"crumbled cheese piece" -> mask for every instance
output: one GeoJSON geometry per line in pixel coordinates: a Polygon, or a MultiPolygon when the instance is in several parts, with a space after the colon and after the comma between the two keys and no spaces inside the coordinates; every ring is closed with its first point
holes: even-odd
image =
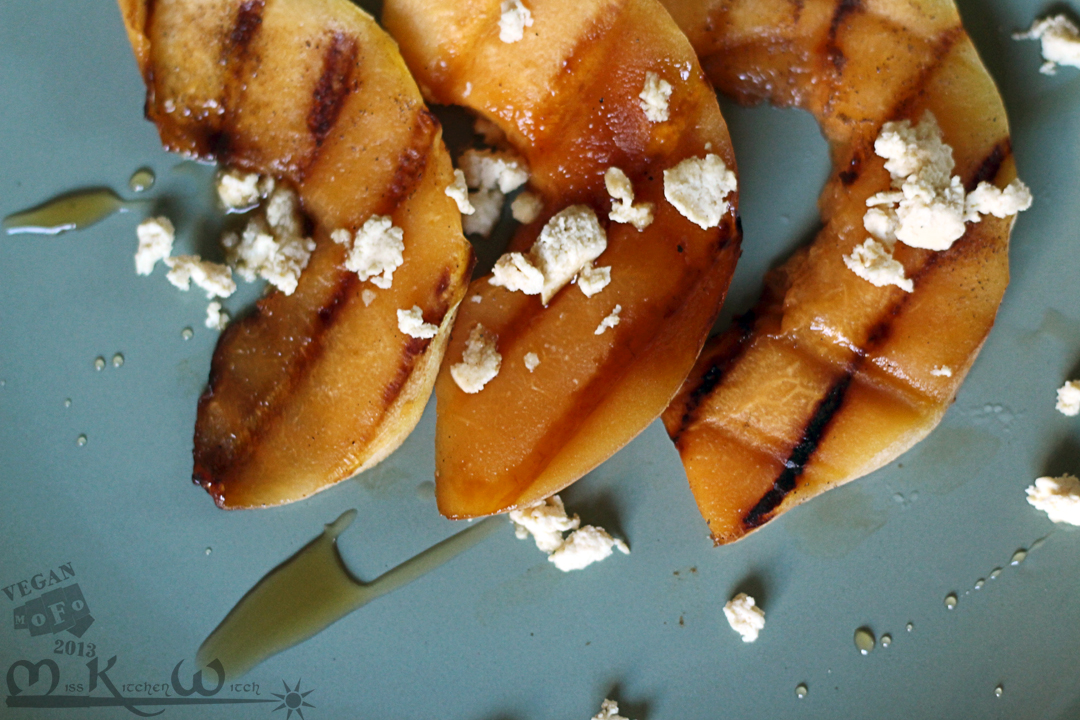
{"type": "Polygon", "coordinates": [[[560,570],[564,572],[583,569],[592,563],[601,561],[612,555],[612,546],[624,554],[629,554],[629,547],[620,539],[615,539],[602,528],[587,525],[581,527],[570,534],[561,545],[549,555],[549,560],[560,570]]]}
{"type": "Polygon", "coordinates": [[[624,541],[612,538],[603,528],[591,526],[580,527],[580,518],[575,514],[572,518],[567,516],[561,497],[556,495],[528,508],[512,511],[509,515],[515,527],[515,535],[520,539],[525,539],[532,534],[538,548],[549,555],[549,561],[565,572],[581,569],[611,556],[613,547],[628,555],[630,550],[624,541]],[[574,531],[564,539],[562,533],[567,531],[574,531]]]}
{"type": "Polygon", "coordinates": [[[543,203],[539,196],[529,191],[524,191],[518,195],[511,204],[511,209],[512,217],[518,222],[524,224],[528,224],[536,220],[543,210],[543,203]]]}
{"type": "Polygon", "coordinates": [[[236,289],[236,285],[232,278],[231,269],[224,265],[203,260],[197,255],[185,255],[166,258],[165,263],[170,269],[166,278],[174,285],[183,290],[189,290],[192,282],[207,292],[207,298],[222,297],[229,297],[236,289]]]}
{"type": "Polygon", "coordinates": [[[952,377],[953,373],[951,367],[943,365],[942,366],[936,367],[931,370],[930,375],[937,377],[952,377]]]}
{"type": "Polygon", "coordinates": [[[1019,179],[1014,179],[1004,190],[1000,189],[985,181],[979,183],[975,190],[968,194],[965,200],[965,212],[968,221],[979,222],[979,215],[993,215],[999,218],[1005,218],[1031,208],[1033,198],[1029,188],[1019,179]]]}
{"type": "Polygon", "coordinates": [[[462,391],[471,394],[477,393],[500,372],[502,356],[496,350],[497,337],[491,334],[483,325],[478,323],[473,327],[467,340],[462,362],[450,366],[451,376],[462,391]]]}
{"type": "Polygon", "coordinates": [[[1026,489],[1027,500],[1035,508],[1046,513],[1051,521],[1080,525],[1080,480],[1072,475],[1067,474],[1057,478],[1043,477],[1036,479],[1034,484],[1026,489]]]}
{"type": "Polygon", "coordinates": [[[390,217],[373,215],[364,224],[353,239],[348,230],[340,229],[332,232],[331,237],[334,242],[345,245],[348,249],[346,257],[346,269],[357,273],[361,281],[370,280],[377,288],[388,289],[392,286],[393,273],[403,262],[403,230],[393,225],[390,217]]]}
{"type": "Polygon", "coordinates": [[[515,153],[504,150],[486,150],[468,149],[461,154],[458,161],[469,188],[478,189],[492,189],[497,188],[503,193],[509,193],[525,184],[530,176],[525,160],[515,153]]]}
{"type": "Polygon", "coordinates": [[[1041,52],[1045,62],[1040,69],[1043,74],[1054,75],[1058,65],[1068,65],[1080,68],[1080,29],[1064,15],[1056,15],[1036,21],[1027,32],[1013,34],[1014,39],[1020,40],[1029,39],[1041,41],[1041,52]]]}
{"type": "Polygon", "coordinates": [[[534,371],[536,367],[540,364],[540,360],[537,354],[533,352],[529,352],[523,357],[524,364],[530,373],[534,371]]]}
{"type": "Polygon", "coordinates": [[[602,703],[600,712],[590,720],[629,720],[619,714],[619,710],[617,702],[606,698],[602,703]]]}
{"type": "Polygon", "coordinates": [[[496,261],[489,283],[496,286],[501,286],[512,292],[519,291],[527,295],[536,295],[542,292],[544,285],[544,276],[541,270],[534,265],[530,257],[521,253],[514,252],[504,254],[496,261]]]}
{"type": "Polygon", "coordinates": [[[482,296],[478,295],[473,295],[470,299],[472,303],[480,304],[483,300],[482,296]]]}
{"type": "Polygon", "coordinates": [[[454,200],[458,207],[460,213],[464,215],[471,215],[476,211],[469,201],[467,185],[463,171],[459,169],[453,170],[454,180],[444,191],[447,196],[454,200]]]}
{"type": "Polygon", "coordinates": [[[296,289],[301,273],[306,267],[315,248],[315,242],[310,238],[305,238],[290,232],[298,226],[291,223],[279,224],[280,230],[270,227],[260,216],[250,220],[239,238],[235,233],[227,233],[221,238],[222,245],[226,248],[238,274],[248,281],[254,281],[257,276],[264,278],[287,295],[291,295],[296,289]]]}
{"type": "Polygon", "coordinates": [[[605,333],[608,328],[613,328],[620,323],[620,319],[619,315],[622,309],[620,304],[616,304],[613,310],[608,316],[604,318],[594,332],[595,335],[601,335],[605,333]]]}
{"type": "Polygon", "coordinates": [[[741,635],[744,642],[754,642],[758,637],[765,624],[765,613],[761,608],[757,607],[754,598],[744,593],[739,593],[724,605],[723,611],[731,627],[741,635]]]}
{"type": "Polygon", "coordinates": [[[429,339],[435,336],[438,332],[438,326],[424,321],[422,311],[420,307],[414,305],[411,309],[406,310],[400,309],[397,310],[398,326],[401,332],[414,338],[421,339],[429,339]]]}
{"type": "Polygon", "coordinates": [[[554,215],[542,229],[530,252],[533,261],[543,274],[544,282],[540,298],[545,306],[562,287],[567,284],[587,265],[599,257],[607,247],[606,235],[592,209],[584,205],[573,205],[554,215]]]}
{"type": "Polygon", "coordinates": [[[871,238],[854,248],[851,254],[843,257],[844,264],[857,275],[878,287],[894,285],[907,292],[913,292],[913,281],[905,276],[903,265],[893,257],[891,245],[882,243],[871,238]]]}
{"type": "Polygon", "coordinates": [[[255,206],[272,192],[275,183],[271,176],[261,176],[256,173],[247,173],[234,169],[222,170],[218,175],[216,188],[218,196],[227,211],[242,211],[247,210],[255,206]]]}
{"type": "Polygon", "coordinates": [[[590,263],[582,268],[577,277],[577,284],[579,288],[586,297],[591,297],[602,291],[611,281],[611,268],[607,266],[601,267],[597,267],[590,263]]]}
{"type": "Polygon", "coordinates": [[[207,328],[219,330],[224,330],[230,319],[228,312],[224,311],[220,302],[213,301],[208,304],[205,324],[207,328]]]}
{"type": "Polygon", "coordinates": [[[134,257],[137,275],[149,275],[158,261],[167,259],[171,253],[175,235],[175,230],[173,224],[166,216],[145,219],[137,226],[138,248],[134,257]]]}
{"type": "Polygon", "coordinates": [[[639,96],[641,106],[648,120],[655,123],[667,121],[669,117],[669,102],[672,92],[672,87],[670,83],[662,79],[655,72],[647,72],[644,87],[639,96]]]}
{"type": "Polygon", "coordinates": [[[737,189],[737,178],[718,155],[709,153],[705,158],[688,158],[669,170],[664,170],[664,183],[665,197],[682,215],[704,229],[718,227],[723,216],[728,211],[729,205],[725,198],[737,189]]]}
{"type": "Polygon", "coordinates": [[[500,35],[500,40],[505,43],[514,43],[523,39],[525,28],[533,26],[533,19],[531,13],[520,0],[501,0],[501,16],[499,21],[500,35]]]}
{"type": "Polygon", "coordinates": [[[1062,387],[1057,390],[1057,395],[1056,410],[1067,416],[1077,416],[1080,412],[1080,380],[1073,380],[1065,383],[1062,387]]]}
{"type": "Polygon", "coordinates": [[[371,305],[377,297],[375,292],[369,288],[364,288],[361,294],[361,299],[366,308],[371,305]]]}
{"type": "Polygon", "coordinates": [[[612,222],[632,224],[639,232],[650,225],[653,221],[653,207],[652,203],[633,204],[634,194],[632,185],[628,177],[620,168],[610,167],[605,174],[605,185],[608,192],[615,201],[609,216],[612,222]]]}
{"type": "Polygon", "coordinates": [[[483,189],[469,193],[468,199],[470,204],[474,209],[474,214],[462,216],[462,223],[463,231],[467,234],[475,234],[485,238],[490,236],[501,215],[505,195],[497,189],[483,189]]]}
{"type": "Polygon", "coordinates": [[[526,539],[532,535],[538,549],[549,554],[555,552],[564,543],[563,532],[577,529],[580,525],[580,518],[576,514],[571,518],[566,513],[564,503],[557,494],[546,500],[527,508],[511,511],[508,516],[514,525],[515,535],[518,539],[526,539]]]}

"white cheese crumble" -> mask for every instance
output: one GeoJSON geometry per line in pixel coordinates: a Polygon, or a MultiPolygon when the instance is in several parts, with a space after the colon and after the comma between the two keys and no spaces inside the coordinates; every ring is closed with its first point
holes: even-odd
{"type": "Polygon", "coordinates": [[[424,321],[422,311],[419,306],[414,305],[411,309],[406,310],[402,309],[397,309],[398,327],[401,332],[414,338],[421,339],[429,339],[435,336],[438,331],[438,326],[424,321]]]}
{"type": "Polygon", "coordinates": [[[496,350],[497,337],[489,332],[482,324],[477,323],[472,329],[466,342],[462,362],[451,365],[450,370],[452,378],[462,391],[472,395],[480,391],[500,372],[502,356],[496,350]]]}
{"type": "Polygon", "coordinates": [[[540,360],[537,354],[533,352],[529,352],[524,356],[523,361],[526,368],[530,373],[534,371],[536,367],[540,364],[540,360]]]}
{"type": "Polygon", "coordinates": [[[765,612],[757,606],[754,598],[744,593],[739,593],[725,604],[723,611],[731,627],[741,635],[744,642],[755,642],[765,624],[765,612]]]}
{"type": "Polygon", "coordinates": [[[605,333],[607,329],[616,327],[620,322],[621,305],[617,304],[608,316],[604,318],[594,332],[595,335],[601,335],[605,333]]]}
{"type": "Polygon", "coordinates": [[[943,365],[933,368],[930,373],[932,376],[939,377],[952,377],[953,373],[952,369],[948,366],[943,365]]]}
{"type": "Polygon", "coordinates": [[[605,174],[605,187],[615,202],[609,215],[609,219],[614,222],[631,224],[639,231],[649,226],[654,220],[652,203],[642,203],[634,206],[634,193],[632,185],[627,175],[620,168],[610,167],[605,174]]]}
{"type": "Polygon", "coordinates": [[[999,218],[1005,218],[1030,208],[1034,199],[1028,187],[1018,179],[1014,179],[1004,190],[1000,189],[985,181],[979,183],[975,190],[967,195],[965,201],[965,212],[967,220],[973,222],[979,222],[979,215],[992,215],[999,218]]]}
{"type": "Polygon", "coordinates": [[[167,259],[171,253],[175,235],[175,230],[173,224],[166,216],[145,219],[137,226],[138,248],[134,257],[137,275],[150,275],[158,261],[167,259]]]}
{"type": "Polygon", "coordinates": [[[630,720],[619,714],[619,710],[617,702],[606,698],[602,703],[600,712],[590,720],[630,720]]]}
{"type": "Polygon", "coordinates": [[[371,305],[377,297],[375,292],[369,288],[364,288],[361,294],[361,299],[366,308],[371,305]]]}
{"type": "Polygon", "coordinates": [[[913,281],[905,276],[903,265],[892,256],[893,245],[880,242],[871,238],[855,247],[850,255],[843,256],[844,264],[858,276],[878,287],[894,285],[909,293],[913,291],[913,281]]]}
{"type": "Polygon", "coordinates": [[[1071,381],[1067,381],[1062,387],[1057,390],[1057,395],[1056,410],[1067,416],[1075,416],[1080,415],[1080,380],[1075,380],[1071,381]]]}
{"type": "Polygon", "coordinates": [[[460,212],[464,215],[471,215],[476,211],[469,201],[468,190],[464,174],[462,170],[458,169],[453,170],[454,179],[452,183],[444,189],[446,195],[455,201],[460,212]]]}
{"type": "Polygon", "coordinates": [[[238,274],[246,280],[253,281],[258,277],[264,278],[287,295],[291,295],[296,289],[301,273],[306,267],[315,248],[314,240],[302,236],[303,224],[299,209],[299,201],[295,192],[287,188],[278,187],[271,195],[265,209],[265,219],[259,215],[250,220],[239,237],[234,233],[226,233],[221,240],[238,274]]]}
{"type": "Polygon", "coordinates": [[[515,535],[520,539],[526,539],[531,533],[538,548],[548,554],[549,561],[562,571],[580,570],[611,555],[613,546],[625,555],[631,551],[624,541],[614,538],[602,528],[591,526],[580,526],[580,518],[575,514],[572,518],[567,516],[563,502],[557,494],[528,508],[509,512],[509,516],[515,528],[515,535]],[[572,531],[568,537],[562,537],[565,531],[572,531]]]}
{"type": "Polygon", "coordinates": [[[273,191],[275,183],[272,176],[262,176],[256,173],[247,173],[234,169],[226,169],[218,173],[216,187],[218,196],[222,204],[227,211],[235,212],[248,210],[256,206],[273,191]]]}
{"type": "Polygon", "coordinates": [[[508,253],[499,258],[489,280],[491,284],[527,294],[540,294],[545,307],[552,297],[598,257],[607,247],[606,235],[592,209],[584,205],[575,205],[565,209],[550,218],[527,255],[520,253],[508,253]]]}
{"type": "Polygon", "coordinates": [[[505,43],[514,43],[523,39],[525,28],[533,26],[533,19],[531,13],[520,0],[501,0],[501,14],[499,22],[500,40],[505,43]]]}
{"type": "Polygon", "coordinates": [[[506,150],[468,149],[460,155],[458,162],[469,188],[480,189],[490,189],[497,188],[503,193],[509,193],[525,184],[530,176],[525,160],[515,153],[506,150]]]}
{"type": "Polygon", "coordinates": [[[590,263],[582,268],[578,275],[576,280],[578,287],[586,297],[591,297],[597,294],[610,284],[611,280],[611,267],[607,266],[601,267],[597,267],[590,263]]]}
{"type": "Polygon", "coordinates": [[[1036,479],[1034,484],[1026,489],[1027,500],[1035,508],[1046,513],[1051,521],[1080,525],[1080,480],[1072,475],[1067,474],[1060,477],[1043,477],[1036,479]]]}
{"type": "Polygon", "coordinates": [[[197,255],[183,255],[165,258],[164,262],[170,269],[166,277],[173,285],[185,291],[189,290],[192,282],[204,290],[209,298],[230,296],[237,289],[232,277],[231,269],[224,265],[203,260],[197,255]]]}
{"type": "Polygon", "coordinates": [[[1048,75],[1054,75],[1058,65],[1068,65],[1080,68],[1080,29],[1064,15],[1057,15],[1037,20],[1027,32],[1013,34],[1013,38],[1019,40],[1041,40],[1041,54],[1045,61],[1039,72],[1048,75]]]}
{"type": "Polygon", "coordinates": [[[207,316],[205,320],[205,324],[207,328],[219,330],[224,330],[230,319],[228,312],[223,310],[221,303],[213,301],[208,304],[207,311],[207,316]]]}
{"type": "Polygon", "coordinates": [[[511,209],[512,217],[518,222],[524,224],[529,224],[536,220],[540,215],[543,209],[543,203],[539,196],[529,191],[524,191],[517,196],[511,204],[511,209]]]}
{"type": "Polygon", "coordinates": [[[505,195],[497,189],[482,189],[468,193],[468,201],[474,209],[473,214],[462,216],[462,223],[463,231],[467,234],[475,234],[485,238],[490,236],[501,215],[505,195]]]}
{"type": "Polygon", "coordinates": [[[393,225],[390,217],[386,216],[372,215],[357,232],[354,239],[349,230],[343,229],[334,230],[331,234],[331,239],[335,242],[346,246],[348,250],[345,264],[347,269],[358,274],[361,281],[369,280],[374,285],[382,289],[391,288],[394,272],[403,262],[403,230],[393,225]]]}
{"type": "Polygon", "coordinates": [[[704,229],[718,227],[729,206],[726,197],[737,189],[737,178],[718,155],[710,153],[704,158],[688,158],[670,169],[664,171],[664,189],[666,199],[685,217],[704,229]]]}
{"type": "Polygon", "coordinates": [[[658,74],[650,71],[646,73],[646,79],[643,89],[639,95],[640,105],[648,120],[654,123],[663,122],[669,120],[669,103],[672,92],[672,85],[665,80],[660,78],[658,74]]]}

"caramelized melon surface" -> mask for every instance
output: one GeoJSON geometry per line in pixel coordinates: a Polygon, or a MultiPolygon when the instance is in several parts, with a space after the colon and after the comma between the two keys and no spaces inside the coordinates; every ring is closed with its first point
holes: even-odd
{"type": "Polygon", "coordinates": [[[538,0],[526,3],[534,19],[521,41],[509,44],[499,40],[500,0],[386,0],[383,19],[430,101],[464,106],[498,124],[531,167],[531,189],[544,199],[544,212],[537,221],[519,228],[508,250],[526,252],[550,216],[574,203],[591,206],[606,228],[608,247],[595,264],[611,267],[611,285],[589,299],[573,284],[563,288],[544,308],[538,296],[528,296],[490,285],[486,276],[474,282],[462,307],[436,386],[438,406],[436,462],[438,509],[448,517],[474,517],[530,505],[556,492],[597,466],[642,430],[664,409],[692,366],[723,299],[739,252],[736,194],[727,197],[732,206],[717,229],[701,230],[664,199],[663,172],[685,158],[717,153],[732,170],[735,156],[713,91],[704,78],[694,52],[662,7],[651,0],[538,0]],[[466,339],[477,322],[496,334],[502,369],[478,394],[466,394],[452,380],[448,366],[461,360],[466,339]],[[634,184],[635,202],[652,202],[656,209],[655,222],[641,233],[629,225],[607,222],[612,203],[604,185],[604,172],[613,165],[624,170],[634,184]],[[648,72],[654,72],[673,85],[669,121],[654,124],[646,118],[639,99],[648,72]],[[617,304],[622,308],[619,325],[598,336],[594,331],[617,304]],[[531,373],[523,362],[527,353],[536,353],[541,363],[531,373]]]}
{"type": "Polygon", "coordinates": [[[296,188],[318,244],[294,294],[270,293],[252,315],[229,326],[214,353],[209,386],[200,402],[195,434],[195,477],[224,508],[258,507],[296,501],[375,464],[400,444],[417,422],[431,390],[455,314],[471,273],[472,251],[462,235],[458,209],[443,191],[454,178],[439,126],[426,107],[392,40],[366,14],[345,0],[119,0],[124,21],[148,90],[146,111],[168,149],[286,180],[296,188]],[[404,232],[404,259],[387,290],[378,289],[344,268],[345,249],[328,238],[334,228],[358,229],[373,214],[388,215],[404,232]],[[396,311],[416,306],[441,330],[432,340],[418,340],[399,332],[396,311]],[[363,300],[365,289],[376,293],[369,307],[363,300]]]}
{"type": "Polygon", "coordinates": [[[1004,187],[1015,175],[1005,111],[996,89],[962,27],[952,0],[875,1],[817,0],[795,3],[778,0],[663,0],[691,40],[716,87],[746,104],[763,100],[804,108],[814,114],[830,144],[834,168],[820,199],[823,227],[812,244],[771,274],[761,303],[728,331],[710,341],[681,392],[662,417],[682,457],[694,495],[716,543],[733,542],[806,499],[885,465],[928,434],[939,423],[989,333],[1008,280],[1008,241],[1014,218],[984,217],[946,252],[936,253],[897,244],[897,256],[914,282],[914,293],[871,285],[847,269],[841,258],[868,237],[862,222],[868,196],[889,188],[890,179],[872,145],[885,121],[920,118],[927,109],[936,116],[968,192],[982,180],[1004,187]],[[943,365],[951,369],[951,377],[932,374],[943,365]]]}

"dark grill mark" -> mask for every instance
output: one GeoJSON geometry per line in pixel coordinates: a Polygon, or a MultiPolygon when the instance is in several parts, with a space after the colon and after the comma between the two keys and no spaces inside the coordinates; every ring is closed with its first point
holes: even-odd
{"type": "Polygon", "coordinates": [[[425,108],[418,113],[413,131],[413,140],[399,158],[395,174],[383,196],[385,202],[389,205],[396,205],[400,200],[413,191],[423,175],[430,153],[430,140],[439,127],[438,120],[425,108]]]}
{"type": "Polygon", "coordinates": [[[236,21],[230,33],[226,50],[235,55],[243,55],[260,28],[265,4],[265,0],[246,0],[238,9],[236,21]]]}
{"type": "Polygon", "coordinates": [[[995,146],[979,165],[975,173],[965,187],[966,191],[970,192],[976,188],[980,182],[993,182],[997,175],[1004,160],[1011,152],[1011,140],[1007,138],[994,145],[995,146]]]}
{"type": "Polygon", "coordinates": [[[358,83],[353,80],[353,73],[357,63],[358,50],[355,38],[336,32],[332,37],[323,58],[323,69],[312,95],[312,104],[307,116],[307,125],[314,138],[316,147],[320,147],[336,122],[347,96],[358,89],[358,83]]]}
{"type": "Polygon", "coordinates": [[[802,437],[785,462],[785,468],[776,480],[773,486],[743,518],[743,527],[749,530],[759,527],[770,519],[772,513],[781,503],[788,493],[795,489],[798,477],[818,447],[830,422],[842,406],[845,395],[853,376],[854,368],[850,367],[833,385],[819,404],[802,437]]]}
{"type": "Polygon", "coordinates": [[[850,186],[855,183],[859,176],[861,171],[862,161],[862,157],[860,153],[855,153],[851,158],[846,169],[838,173],[838,177],[844,186],[850,186]]]}
{"type": "Polygon", "coordinates": [[[836,7],[831,21],[825,48],[826,54],[834,68],[841,73],[846,62],[846,58],[836,42],[838,34],[848,16],[863,10],[862,0],[840,0],[836,7]]]}
{"type": "Polygon", "coordinates": [[[396,375],[384,389],[383,394],[384,407],[389,408],[398,397],[411,375],[416,363],[416,358],[424,352],[431,341],[427,339],[409,338],[403,350],[401,361],[396,375]]]}

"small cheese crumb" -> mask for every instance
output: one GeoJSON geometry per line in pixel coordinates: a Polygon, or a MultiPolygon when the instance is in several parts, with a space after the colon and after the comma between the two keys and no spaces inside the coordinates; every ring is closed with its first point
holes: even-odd
{"type": "Polygon", "coordinates": [[[660,78],[658,74],[653,72],[647,72],[644,87],[639,96],[641,106],[648,120],[654,123],[663,122],[669,120],[669,102],[672,92],[672,87],[670,83],[660,78]]]}
{"type": "Polygon", "coordinates": [[[688,158],[669,170],[664,170],[664,183],[665,197],[682,215],[704,229],[718,227],[729,206],[726,197],[737,189],[737,178],[718,155],[709,153],[705,158],[688,158]]]}
{"type": "Polygon", "coordinates": [[[501,0],[501,16],[499,21],[500,35],[500,40],[505,43],[514,43],[523,39],[525,28],[533,26],[533,19],[531,13],[520,0],[501,0]]]}
{"type": "Polygon", "coordinates": [[[979,183],[976,189],[967,195],[965,202],[965,210],[968,221],[979,222],[979,215],[992,215],[999,218],[1005,218],[1031,208],[1033,198],[1029,188],[1019,179],[1014,179],[1004,190],[1000,189],[985,181],[979,183]]]}
{"type": "Polygon", "coordinates": [[[512,292],[519,291],[527,295],[536,295],[542,292],[544,284],[544,276],[540,269],[535,266],[530,258],[522,253],[513,252],[502,255],[495,263],[489,283],[493,285],[503,287],[512,292]]]}
{"type": "Polygon", "coordinates": [[[218,173],[216,188],[218,196],[225,209],[232,212],[244,211],[254,207],[273,190],[275,180],[270,176],[261,176],[256,173],[247,173],[234,169],[226,169],[218,173]]]}
{"type": "Polygon", "coordinates": [[[724,605],[723,611],[731,627],[741,635],[744,642],[755,642],[765,624],[765,613],[761,608],[757,607],[754,598],[744,593],[739,593],[724,605]]]}
{"type": "Polygon", "coordinates": [[[540,360],[537,354],[533,352],[530,352],[525,355],[523,360],[525,366],[530,373],[534,371],[536,367],[540,364],[540,360]]]}
{"type": "Polygon", "coordinates": [[[605,185],[608,192],[615,201],[609,216],[612,222],[632,224],[637,230],[641,231],[652,223],[654,218],[652,203],[633,204],[634,194],[632,185],[628,177],[620,168],[610,167],[605,174],[605,185]]]}
{"type": "Polygon", "coordinates": [[[511,209],[512,217],[518,222],[524,224],[529,224],[536,220],[540,215],[543,209],[543,203],[539,196],[529,191],[524,191],[518,195],[511,204],[511,209]]]}
{"type": "Polygon", "coordinates": [[[403,230],[393,225],[390,217],[386,216],[373,215],[364,224],[353,238],[347,229],[334,230],[331,234],[331,238],[334,242],[345,245],[348,250],[345,264],[347,269],[357,273],[361,281],[369,280],[373,285],[386,290],[392,286],[393,273],[403,262],[403,230]]]}
{"type": "Polygon", "coordinates": [[[1036,21],[1027,32],[1014,34],[1013,38],[1019,40],[1041,40],[1041,52],[1045,62],[1040,69],[1043,74],[1054,75],[1058,65],[1068,65],[1080,68],[1080,29],[1064,15],[1056,15],[1036,21]]]}
{"type": "Polygon", "coordinates": [[[490,236],[501,215],[505,195],[497,189],[484,189],[468,193],[469,204],[474,208],[474,214],[462,216],[462,223],[463,231],[467,234],[474,234],[486,238],[490,236]]]}
{"type": "Polygon", "coordinates": [[[369,307],[376,298],[376,293],[369,288],[365,288],[361,293],[361,299],[365,307],[369,307]]]}
{"type": "Polygon", "coordinates": [[[1067,416],[1075,416],[1080,415],[1080,380],[1073,380],[1065,383],[1062,387],[1057,390],[1057,395],[1056,410],[1067,416]]]}
{"type": "Polygon", "coordinates": [[[844,264],[858,276],[878,287],[894,285],[907,292],[913,292],[913,281],[905,276],[903,265],[893,257],[892,247],[871,238],[854,248],[851,254],[843,257],[844,264]]]}
{"type": "Polygon", "coordinates": [[[591,297],[602,291],[611,281],[611,267],[606,266],[602,267],[597,267],[590,263],[581,269],[577,278],[577,284],[579,288],[586,297],[591,297]]]}
{"type": "Polygon", "coordinates": [[[630,720],[623,716],[619,715],[619,710],[617,702],[606,698],[602,703],[600,712],[590,720],[630,720]]]}
{"type": "Polygon", "coordinates": [[[134,257],[137,275],[149,275],[158,261],[167,259],[171,253],[175,235],[175,230],[173,224],[166,216],[145,219],[137,226],[138,248],[134,257]]]}
{"type": "Polygon", "coordinates": [[[473,295],[470,299],[473,303],[477,304],[481,303],[483,299],[481,295],[473,295]]]}
{"type": "Polygon", "coordinates": [[[230,319],[229,313],[223,310],[221,303],[214,301],[208,304],[205,324],[207,328],[219,330],[224,330],[230,319]]]}
{"type": "Polygon", "coordinates": [[[602,528],[593,526],[580,527],[580,518],[575,514],[572,518],[567,516],[561,497],[555,495],[530,507],[510,512],[509,516],[515,528],[515,535],[520,539],[525,539],[532,534],[537,547],[549,555],[548,560],[562,571],[578,570],[611,556],[613,546],[625,555],[631,551],[624,541],[614,538],[602,528]],[[568,537],[562,537],[565,531],[573,531],[568,537]]]}
{"type": "Polygon", "coordinates": [[[952,377],[953,373],[951,367],[943,365],[935,368],[931,370],[930,375],[937,377],[952,377]]]}
{"type": "Polygon", "coordinates": [[[506,150],[468,149],[460,155],[458,162],[469,188],[478,189],[492,189],[497,188],[503,193],[509,193],[525,184],[529,177],[529,171],[523,158],[515,153],[506,150]]]}
{"type": "Polygon", "coordinates": [[[414,305],[411,309],[406,310],[400,309],[397,310],[398,326],[401,332],[414,338],[421,339],[429,339],[435,336],[439,330],[438,326],[424,321],[422,311],[420,307],[414,305]]]}
{"type": "Polygon", "coordinates": [[[471,394],[477,393],[500,372],[502,356],[496,350],[497,337],[490,333],[483,325],[478,323],[472,328],[464,349],[462,362],[450,366],[451,376],[462,391],[471,394]]]}
{"type": "Polygon", "coordinates": [[[164,261],[170,269],[166,278],[175,286],[185,291],[189,290],[192,282],[207,292],[207,298],[222,297],[229,297],[236,289],[236,285],[232,278],[231,269],[224,265],[203,260],[197,255],[184,255],[166,258],[164,261]]]}
{"type": "Polygon", "coordinates": [[[460,213],[464,215],[471,215],[476,211],[469,201],[467,185],[463,171],[459,169],[453,170],[454,180],[444,191],[447,196],[454,200],[458,207],[460,213]]]}
{"type": "Polygon", "coordinates": [[[1036,479],[1034,484],[1026,489],[1027,499],[1032,506],[1041,511],[1046,512],[1052,522],[1062,522],[1074,525],[1080,525],[1080,480],[1072,475],[1067,474],[1060,477],[1043,477],[1036,479]]]}
{"type": "Polygon", "coordinates": [[[616,304],[611,313],[603,319],[597,328],[594,332],[595,335],[601,335],[605,333],[608,328],[613,328],[620,323],[620,319],[619,315],[622,309],[620,304],[616,304]]]}
{"type": "Polygon", "coordinates": [[[301,228],[299,219],[284,220],[285,216],[274,214],[278,224],[275,228],[259,216],[250,220],[239,237],[234,233],[227,233],[220,238],[238,274],[250,282],[261,276],[288,296],[296,290],[301,273],[306,268],[316,244],[311,238],[302,237],[297,231],[301,228]]]}

